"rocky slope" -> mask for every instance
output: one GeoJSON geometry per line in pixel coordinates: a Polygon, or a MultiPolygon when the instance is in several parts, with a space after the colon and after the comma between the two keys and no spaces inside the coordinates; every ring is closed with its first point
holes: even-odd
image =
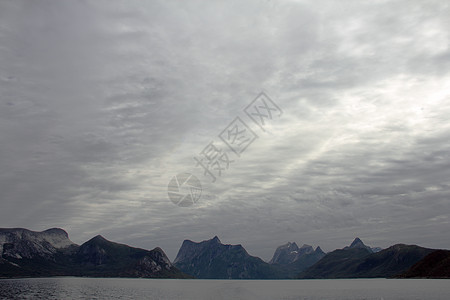
{"type": "Polygon", "coordinates": [[[292,278],[324,257],[325,253],[321,249],[319,246],[314,250],[312,246],[305,244],[299,248],[295,242],[294,243],[288,242],[287,244],[279,246],[276,250],[272,258],[269,263],[278,268],[283,273],[285,278],[292,278]]]}
{"type": "Polygon", "coordinates": [[[107,277],[131,277],[160,278],[185,277],[174,267],[165,254],[159,247],[152,250],[147,250],[131,247],[127,245],[111,242],[98,235],[80,246],[77,252],[69,258],[74,266],[73,271],[74,275],[83,275],[107,277]]]}
{"type": "Polygon", "coordinates": [[[397,277],[402,278],[450,278],[450,250],[436,250],[426,256],[415,264],[408,270],[397,277]]]}
{"type": "Polygon", "coordinates": [[[108,241],[102,237],[98,236],[79,246],[70,241],[66,232],[61,229],[51,229],[41,232],[36,232],[19,228],[0,229],[0,277],[47,276],[88,276],[111,277],[186,278],[187,276],[174,267],[165,254],[159,247],[150,251],[108,241]]]}
{"type": "Polygon", "coordinates": [[[8,258],[27,259],[31,259],[37,257],[43,257],[50,258],[60,250],[64,250],[76,246],[68,237],[68,235],[63,229],[54,228],[41,232],[36,232],[21,228],[13,228],[11,229],[0,229],[0,253],[2,258],[7,260],[8,258]]]}
{"type": "Polygon", "coordinates": [[[434,250],[412,245],[398,244],[373,254],[368,248],[362,246],[354,247],[347,247],[329,253],[319,261],[300,274],[298,278],[311,279],[354,278],[361,278],[392,277],[405,271],[421,259],[434,250]]]}
{"type": "Polygon", "coordinates": [[[249,255],[245,249],[240,245],[226,245],[222,244],[217,236],[213,237],[215,238],[197,243],[189,240],[184,240],[174,262],[175,266],[185,273],[189,274],[197,278],[208,279],[260,279],[279,278],[282,276],[278,273],[278,269],[273,267],[259,258],[249,255]]]}
{"type": "Polygon", "coordinates": [[[300,249],[295,242],[289,242],[286,244],[282,245],[277,248],[272,258],[269,262],[271,264],[289,264],[297,260],[304,255],[313,253],[314,249],[309,245],[304,244],[300,249]]]}

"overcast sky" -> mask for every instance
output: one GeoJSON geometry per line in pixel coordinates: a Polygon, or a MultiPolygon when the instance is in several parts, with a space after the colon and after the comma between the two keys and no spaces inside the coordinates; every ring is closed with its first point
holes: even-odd
{"type": "Polygon", "coordinates": [[[386,247],[399,242],[439,248],[450,248],[450,30],[450,7],[447,1],[119,1],[15,1],[1,0],[0,10],[0,227],[23,227],[38,231],[53,227],[64,227],[73,241],[80,244],[99,233],[111,240],[149,249],[160,246],[173,260],[184,238],[199,241],[218,235],[223,243],[242,244],[250,254],[269,260],[276,247],[289,241],[320,246],[327,251],[346,246],[358,235],[369,246],[386,247]],[[258,136],[240,156],[227,152],[232,162],[214,182],[194,160],[211,141],[220,145],[219,135],[238,116],[258,136]],[[168,200],[167,187],[172,177],[180,173],[192,173],[202,182],[202,197],[192,207],[179,207],[168,200]],[[284,113],[267,122],[263,132],[243,111],[263,90],[284,113]]]}

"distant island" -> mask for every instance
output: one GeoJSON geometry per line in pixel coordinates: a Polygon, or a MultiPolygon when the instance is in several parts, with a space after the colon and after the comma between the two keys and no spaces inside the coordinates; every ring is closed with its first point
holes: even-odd
{"type": "Polygon", "coordinates": [[[348,246],[325,254],[319,246],[315,248],[306,244],[300,247],[294,242],[289,242],[277,248],[271,260],[267,262],[249,254],[242,245],[223,245],[218,237],[200,242],[184,240],[173,264],[168,258],[162,249],[157,247],[151,251],[109,241],[99,235],[80,245],[73,243],[64,229],[54,228],[39,232],[21,228],[2,228],[0,232],[0,278],[65,276],[146,278],[176,278],[185,279],[189,278],[210,279],[323,279],[346,278],[450,278],[450,251],[426,248],[415,245],[396,244],[386,249],[374,248],[365,245],[358,237],[348,246]]]}

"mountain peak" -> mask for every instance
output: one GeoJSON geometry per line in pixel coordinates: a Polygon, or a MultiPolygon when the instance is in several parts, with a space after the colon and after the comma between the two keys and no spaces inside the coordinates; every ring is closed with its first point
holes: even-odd
{"type": "Polygon", "coordinates": [[[298,244],[297,246],[296,242],[289,242],[286,244],[288,248],[298,249],[298,244]]]}
{"type": "Polygon", "coordinates": [[[215,236],[211,239],[211,242],[220,243],[221,243],[221,242],[217,235],[215,236]]]}
{"type": "Polygon", "coordinates": [[[363,242],[362,242],[360,238],[356,237],[352,243],[351,242],[350,248],[354,248],[360,246],[360,245],[364,245],[365,246],[363,242]]]}
{"type": "Polygon", "coordinates": [[[212,238],[208,240],[204,240],[200,242],[196,242],[189,240],[184,240],[182,244],[174,261],[174,263],[177,263],[191,259],[199,252],[205,249],[216,249],[226,245],[223,245],[217,235],[212,238]]]}
{"type": "Polygon", "coordinates": [[[42,232],[49,234],[58,234],[68,237],[68,233],[64,230],[60,228],[52,228],[48,229],[42,232]]]}
{"type": "Polygon", "coordinates": [[[295,242],[289,242],[285,244],[278,247],[275,252],[272,258],[269,262],[271,264],[289,264],[298,260],[306,255],[313,254],[314,250],[312,246],[304,243],[300,249],[295,242]]]}
{"type": "Polygon", "coordinates": [[[370,248],[364,244],[360,238],[356,237],[352,243],[350,244],[349,248],[370,248]]]}
{"type": "Polygon", "coordinates": [[[94,237],[89,241],[102,242],[108,242],[107,238],[106,240],[102,235],[97,235],[94,237]]]}
{"type": "Polygon", "coordinates": [[[51,228],[41,232],[37,232],[22,228],[0,228],[0,278],[19,277],[66,276],[122,277],[153,278],[157,277],[168,278],[187,278],[185,274],[173,267],[163,250],[157,247],[153,250],[140,249],[109,241],[100,235],[96,236],[79,246],[69,240],[67,232],[59,228],[51,228]]]}
{"type": "Polygon", "coordinates": [[[325,254],[325,252],[319,247],[321,246],[317,246],[317,248],[315,250],[316,253],[321,253],[325,254]]]}
{"type": "Polygon", "coordinates": [[[421,259],[434,250],[420,247],[415,245],[394,245],[375,254],[364,248],[356,248],[338,249],[330,252],[314,265],[300,274],[299,278],[306,279],[326,279],[349,278],[376,278],[381,277],[388,278],[401,273],[408,269],[421,259]]]}
{"type": "Polygon", "coordinates": [[[369,246],[365,245],[362,241],[362,240],[357,237],[356,237],[352,243],[348,246],[344,247],[344,251],[346,249],[356,249],[354,248],[361,249],[365,249],[371,253],[373,252],[369,246]]]}
{"type": "Polygon", "coordinates": [[[0,256],[8,255],[12,257],[31,258],[38,256],[52,256],[59,250],[65,249],[75,244],[68,238],[68,234],[64,230],[57,228],[52,228],[41,232],[33,231],[23,228],[0,228],[0,256]],[[16,246],[8,250],[3,248],[4,244],[12,244],[16,246]]]}
{"type": "Polygon", "coordinates": [[[294,242],[287,242],[287,243],[282,245],[277,248],[278,249],[285,249],[287,251],[295,251],[299,249],[296,243],[294,242]]]}

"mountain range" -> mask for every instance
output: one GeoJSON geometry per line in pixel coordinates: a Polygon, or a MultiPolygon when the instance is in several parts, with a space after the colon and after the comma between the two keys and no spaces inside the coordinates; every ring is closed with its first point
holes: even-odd
{"type": "Polygon", "coordinates": [[[273,267],[278,268],[282,278],[293,278],[302,271],[306,269],[314,264],[320,260],[326,255],[318,245],[315,250],[312,246],[305,244],[299,248],[295,242],[289,242],[286,244],[282,245],[277,248],[272,258],[269,262],[273,267]]]}
{"type": "Polygon", "coordinates": [[[319,245],[315,251],[312,246],[305,244],[299,248],[295,242],[289,242],[286,244],[282,245],[277,248],[272,258],[269,262],[271,264],[279,264],[284,265],[293,263],[305,257],[309,257],[314,254],[316,254],[321,257],[319,259],[325,255],[325,254],[321,249],[319,245]]]}
{"type": "Polygon", "coordinates": [[[301,273],[297,278],[306,279],[323,279],[346,278],[364,278],[391,277],[406,271],[412,266],[434,250],[412,245],[397,244],[381,251],[373,253],[370,248],[364,246],[359,243],[355,244],[353,242],[351,246],[332,251],[326,255],[319,261],[301,273]]]}
{"type": "Polygon", "coordinates": [[[79,246],[68,239],[68,234],[62,229],[55,228],[40,232],[36,232],[21,228],[13,228],[11,229],[0,229],[0,277],[30,277],[53,276],[85,276],[108,277],[133,277],[156,278],[186,278],[190,277],[175,268],[164,252],[159,247],[152,250],[140,249],[109,241],[99,235],[79,246]]]}
{"type": "Polygon", "coordinates": [[[217,236],[201,242],[184,240],[173,264],[159,247],[149,250],[132,247],[110,241],[99,235],[80,245],[73,243],[64,230],[57,228],[37,232],[21,228],[0,229],[0,277],[82,276],[103,277],[181,278],[226,279],[310,279],[394,277],[403,278],[450,278],[450,251],[424,248],[416,245],[396,244],[384,250],[367,246],[357,237],[349,246],[326,253],[318,246],[314,248],[305,244],[299,248],[295,242],[289,242],[277,248],[271,260],[267,262],[248,253],[242,245],[222,244],[217,236]]]}

